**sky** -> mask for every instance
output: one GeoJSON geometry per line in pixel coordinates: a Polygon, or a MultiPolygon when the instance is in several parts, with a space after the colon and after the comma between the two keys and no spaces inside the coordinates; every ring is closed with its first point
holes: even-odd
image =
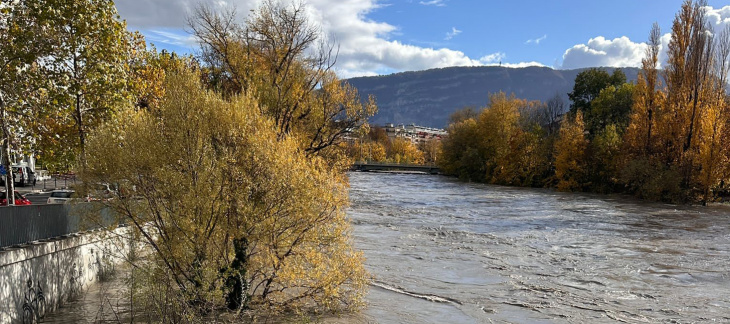
{"type": "MultiPolygon", "coordinates": [[[[660,61],[665,57],[672,21],[684,0],[618,0],[608,1],[574,0],[304,0],[310,21],[320,27],[324,35],[337,41],[339,49],[336,71],[341,78],[379,75],[453,66],[501,65],[506,67],[545,66],[557,69],[570,69],[601,66],[638,67],[643,57],[649,32],[653,23],[658,23],[663,34],[660,61]]],[[[222,10],[234,7],[242,24],[250,11],[264,0],[116,0],[119,15],[126,21],[130,30],[139,30],[156,48],[181,53],[194,53],[199,50],[196,41],[186,30],[186,16],[198,3],[207,3],[222,10]]],[[[730,24],[730,0],[707,0],[708,20],[718,32],[730,24]]],[[[279,0],[289,2],[302,0],[279,0]]]]}

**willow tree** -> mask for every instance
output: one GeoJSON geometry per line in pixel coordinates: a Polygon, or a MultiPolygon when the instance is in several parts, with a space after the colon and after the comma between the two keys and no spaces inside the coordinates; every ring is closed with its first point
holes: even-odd
{"type": "Polygon", "coordinates": [[[355,88],[339,81],[332,70],[336,60],[336,47],[324,39],[318,27],[310,22],[302,5],[288,5],[268,0],[252,13],[243,24],[237,23],[235,11],[218,12],[210,7],[199,7],[190,20],[191,29],[200,42],[206,69],[205,77],[209,86],[229,96],[244,93],[257,98],[262,112],[273,119],[280,139],[293,134],[301,138],[301,145],[308,155],[327,155],[329,150],[343,141],[345,135],[365,123],[368,117],[374,114],[376,107],[372,98],[363,104],[355,88]]]}
{"type": "MultiPolygon", "coordinates": [[[[156,109],[131,109],[120,115],[117,122],[106,124],[90,138],[87,151],[88,167],[82,175],[85,183],[115,183],[118,187],[117,196],[105,202],[130,224],[152,253],[152,258],[139,264],[155,284],[142,296],[161,308],[151,307],[152,311],[173,307],[173,313],[199,315],[225,306],[239,310],[245,307],[277,311],[311,309],[337,310],[355,308],[361,305],[366,283],[362,255],[351,248],[349,223],[346,219],[347,192],[345,176],[329,167],[323,157],[306,157],[295,137],[279,139],[273,119],[261,113],[255,99],[248,94],[226,99],[203,87],[195,73],[185,70],[165,75],[165,95],[156,109]],[[172,298],[154,301],[158,291],[167,291],[172,298]]],[[[182,316],[162,319],[174,322],[183,320],[182,316]]]]}

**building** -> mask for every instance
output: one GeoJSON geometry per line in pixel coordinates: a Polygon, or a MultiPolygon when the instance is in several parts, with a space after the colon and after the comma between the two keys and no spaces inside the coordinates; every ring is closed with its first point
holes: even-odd
{"type": "Polygon", "coordinates": [[[414,124],[405,125],[401,124],[397,125],[391,124],[387,124],[382,127],[385,129],[386,133],[390,139],[401,138],[410,140],[412,143],[416,145],[427,142],[431,140],[441,140],[447,133],[444,129],[432,128],[422,126],[418,126],[414,124]]]}

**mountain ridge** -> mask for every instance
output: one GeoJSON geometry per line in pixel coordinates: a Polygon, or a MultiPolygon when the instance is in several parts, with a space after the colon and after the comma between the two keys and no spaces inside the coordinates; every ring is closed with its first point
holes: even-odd
{"type": "MultiPolygon", "coordinates": [[[[503,91],[509,95],[514,93],[517,98],[546,101],[558,93],[564,100],[567,108],[570,103],[566,94],[573,89],[575,77],[581,72],[588,69],[559,70],[546,67],[534,67],[514,68],[491,66],[483,67],[452,67],[394,73],[389,75],[351,78],[344,81],[357,88],[361,98],[366,100],[369,95],[374,95],[378,106],[378,113],[369,119],[371,124],[382,125],[386,123],[403,124],[413,124],[429,127],[446,128],[449,116],[456,110],[469,106],[480,108],[487,105],[489,94],[503,91]]],[[[619,68],[625,73],[628,82],[635,82],[639,68],[619,68]]],[[[600,67],[611,73],[617,68],[600,67]]]]}

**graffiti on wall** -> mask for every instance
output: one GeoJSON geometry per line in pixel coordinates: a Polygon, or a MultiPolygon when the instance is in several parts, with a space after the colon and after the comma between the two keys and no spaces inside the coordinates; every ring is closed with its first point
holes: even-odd
{"type": "Polygon", "coordinates": [[[73,263],[70,273],[70,280],[69,299],[73,299],[77,297],[81,294],[83,287],[83,272],[82,268],[77,265],[77,263],[73,263]]]}
{"type": "Polygon", "coordinates": [[[42,288],[39,281],[34,287],[32,279],[29,278],[27,282],[27,290],[24,297],[24,302],[22,307],[23,311],[23,323],[37,323],[45,316],[46,308],[46,302],[42,288]]]}

